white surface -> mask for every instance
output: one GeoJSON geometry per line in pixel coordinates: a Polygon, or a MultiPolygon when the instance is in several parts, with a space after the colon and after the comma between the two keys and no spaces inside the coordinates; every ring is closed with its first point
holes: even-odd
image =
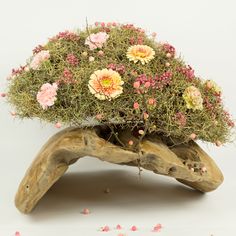
{"type": "MultiPolygon", "coordinates": [[[[50,125],[40,125],[37,120],[33,121],[28,120],[22,121],[13,120],[9,114],[10,108],[1,98],[0,134],[0,236],[12,236],[17,229],[21,232],[22,236],[61,235],[118,235],[117,230],[106,233],[98,232],[99,227],[107,224],[113,226],[119,223],[125,227],[127,235],[156,235],[149,230],[157,223],[162,223],[164,227],[160,235],[177,236],[175,235],[208,236],[236,235],[236,195],[235,146],[231,145],[221,148],[203,145],[209,154],[213,156],[225,175],[225,180],[223,184],[217,191],[204,195],[184,187],[174,180],[144,171],[142,180],[138,180],[137,169],[130,167],[122,167],[100,162],[93,159],[83,159],[71,167],[70,172],[61,179],[46,195],[32,214],[28,216],[22,215],[15,209],[13,201],[17,187],[26,170],[33,158],[47,138],[57,131],[50,125]],[[87,216],[81,215],[80,211],[86,207],[91,210],[93,214],[87,216]],[[132,232],[128,230],[133,224],[140,228],[138,232],[132,232]],[[105,187],[111,188],[111,193],[107,195],[102,192],[105,187]]],[[[204,78],[213,79],[220,84],[224,91],[226,105],[230,108],[231,113],[236,117],[236,92],[236,73],[235,58],[236,52],[235,1],[226,0],[222,1],[189,0],[183,1],[138,1],[119,0],[115,1],[75,1],[51,1],[43,0],[37,1],[27,0],[15,1],[1,1],[0,14],[1,35],[0,40],[0,92],[4,89],[6,77],[10,72],[12,68],[24,63],[25,59],[31,55],[31,51],[37,44],[46,42],[47,38],[65,29],[71,29],[84,26],[86,15],[91,23],[98,21],[116,21],[132,23],[158,33],[159,40],[167,41],[173,44],[184,57],[194,68],[196,72],[204,78]]]]}

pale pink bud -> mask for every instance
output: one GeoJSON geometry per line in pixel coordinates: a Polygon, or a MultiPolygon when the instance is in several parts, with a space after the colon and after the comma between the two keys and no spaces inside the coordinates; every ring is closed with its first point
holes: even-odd
{"type": "Polygon", "coordinates": [[[61,128],[62,124],[59,122],[58,121],[55,125],[56,128],[61,128]]]}
{"type": "Polygon", "coordinates": [[[6,97],[6,93],[1,93],[0,96],[2,97],[6,97]]]}
{"type": "Polygon", "coordinates": [[[144,120],[147,120],[149,118],[149,114],[145,112],[144,115],[144,120]]]}
{"type": "Polygon", "coordinates": [[[140,87],[140,83],[141,82],[137,81],[135,83],[134,81],[133,87],[137,89],[140,87]]]}
{"type": "Polygon", "coordinates": [[[84,208],[82,212],[82,214],[86,215],[90,214],[90,212],[88,208],[84,208]]]}
{"type": "Polygon", "coordinates": [[[21,236],[20,232],[16,231],[15,234],[15,236],[21,236]]]}
{"type": "Polygon", "coordinates": [[[102,227],[101,230],[101,231],[106,232],[110,231],[110,227],[106,225],[107,226],[102,227]]]}
{"type": "Polygon", "coordinates": [[[101,26],[104,27],[105,27],[105,23],[103,22],[101,22],[101,26]]]}
{"type": "Polygon", "coordinates": [[[195,133],[193,133],[190,135],[190,139],[195,140],[197,136],[195,133]]]}
{"type": "Polygon", "coordinates": [[[144,130],[140,130],[137,132],[141,135],[145,134],[144,133],[144,130]]]}
{"type": "Polygon", "coordinates": [[[143,85],[147,88],[149,88],[151,84],[150,83],[149,81],[147,82],[143,85]]]}
{"type": "Polygon", "coordinates": [[[131,231],[137,231],[139,229],[135,226],[132,226],[131,229],[131,231]]]}
{"type": "Polygon", "coordinates": [[[92,62],[96,59],[94,57],[90,56],[89,59],[90,62],[92,62]]]}
{"type": "Polygon", "coordinates": [[[162,226],[161,224],[156,224],[158,225],[155,225],[152,231],[155,232],[159,232],[161,230],[162,226]]]}
{"type": "Polygon", "coordinates": [[[172,57],[171,53],[167,53],[166,56],[167,58],[171,58],[172,57]]]}
{"type": "Polygon", "coordinates": [[[97,114],[96,117],[96,119],[101,120],[103,117],[103,115],[101,114],[97,114]]]}
{"type": "Polygon", "coordinates": [[[154,105],[156,102],[157,101],[153,98],[149,98],[148,101],[149,106],[150,105],[154,105]]]}
{"type": "Polygon", "coordinates": [[[169,67],[171,65],[169,64],[171,63],[167,62],[165,63],[166,67],[169,67]]]}
{"type": "Polygon", "coordinates": [[[157,35],[157,33],[155,32],[154,33],[153,31],[152,36],[154,39],[157,35]]]}
{"type": "Polygon", "coordinates": [[[121,225],[118,224],[116,227],[117,230],[121,230],[122,229],[121,225]]]}
{"type": "Polygon", "coordinates": [[[136,101],[133,105],[134,110],[135,109],[139,109],[139,103],[137,102],[136,101]]]}
{"type": "Polygon", "coordinates": [[[217,147],[218,145],[218,147],[222,145],[222,144],[218,139],[215,143],[217,147]]]}
{"type": "Polygon", "coordinates": [[[101,50],[99,50],[98,53],[99,56],[104,56],[104,52],[101,50]]]}
{"type": "Polygon", "coordinates": [[[131,147],[133,144],[133,140],[129,140],[128,143],[131,147]]]}
{"type": "Polygon", "coordinates": [[[207,168],[205,166],[200,169],[204,172],[208,171],[207,170],[207,168]]]}
{"type": "Polygon", "coordinates": [[[14,116],[12,117],[16,116],[16,112],[15,111],[12,111],[10,112],[11,116],[14,116]]]}

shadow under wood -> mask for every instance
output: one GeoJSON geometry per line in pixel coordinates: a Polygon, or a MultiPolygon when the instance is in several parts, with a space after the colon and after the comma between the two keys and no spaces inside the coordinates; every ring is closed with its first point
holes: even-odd
{"type": "Polygon", "coordinates": [[[158,211],[164,211],[168,207],[181,208],[187,204],[191,204],[191,202],[199,200],[204,195],[198,191],[189,188],[179,184],[173,179],[154,175],[152,173],[143,172],[141,179],[135,174],[125,170],[111,170],[107,171],[102,171],[74,173],[73,172],[65,174],[46,194],[39,203],[29,217],[36,220],[45,220],[51,217],[55,218],[57,217],[74,214],[79,214],[83,208],[97,209],[101,209],[105,211],[108,209],[123,211],[129,209],[131,213],[134,209],[136,213],[139,209],[143,211],[144,205],[147,209],[154,208],[158,208],[158,211]],[[110,193],[103,193],[106,188],[110,188],[110,193]]]}

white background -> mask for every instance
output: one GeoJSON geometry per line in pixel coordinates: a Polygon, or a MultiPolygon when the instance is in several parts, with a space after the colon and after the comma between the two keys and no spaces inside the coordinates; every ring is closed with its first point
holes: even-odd
{"type": "MultiPolygon", "coordinates": [[[[40,202],[32,214],[26,216],[19,213],[14,206],[14,195],[26,169],[44,142],[54,133],[58,131],[51,125],[41,124],[36,120],[28,120],[22,121],[14,120],[9,114],[11,109],[1,98],[0,106],[0,236],[12,236],[16,230],[21,232],[22,236],[61,235],[119,235],[116,230],[106,233],[97,232],[99,228],[107,224],[113,228],[118,223],[125,227],[126,235],[156,235],[149,230],[157,223],[162,223],[164,227],[159,235],[175,236],[180,235],[203,236],[215,236],[236,235],[236,173],[235,168],[236,160],[234,143],[220,148],[211,145],[201,144],[216,161],[224,174],[225,180],[222,186],[214,192],[204,195],[183,186],[174,180],[147,172],[143,172],[143,177],[139,181],[137,169],[130,167],[117,166],[101,162],[91,158],[84,158],[71,167],[69,172],[54,186],[40,202]],[[85,206],[91,210],[92,214],[85,216],[79,213],[85,206]],[[139,232],[130,232],[129,228],[134,224],[139,228],[139,232]],[[104,194],[102,190],[107,187],[111,189],[111,194],[104,194]]],[[[236,66],[235,62],[236,50],[236,26],[235,1],[226,0],[222,1],[190,0],[168,1],[148,0],[86,1],[59,0],[55,1],[43,0],[38,1],[28,0],[0,0],[0,92],[4,90],[6,84],[5,79],[13,67],[17,67],[21,64],[31,55],[31,51],[37,44],[46,42],[47,38],[63,30],[84,27],[86,16],[91,24],[96,21],[115,21],[133,23],[146,29],[157,32],[159,40],[173,44],[184,57],[186,61],[194,67],[196,74],[208,79],[214,79],[224,90],[225,104],[236,118],[236,81],[236,66]]]]}

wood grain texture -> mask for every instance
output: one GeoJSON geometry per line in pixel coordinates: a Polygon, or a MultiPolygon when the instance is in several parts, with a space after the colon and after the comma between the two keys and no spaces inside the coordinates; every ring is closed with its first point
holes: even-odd
{"type": "MultiPolygon", "coordinates": [[[[31,212],[38,202],[48,190],[66,171],[70,165],[76,162],[79,158],[87,156],[92,156],[104,161],[117,164],[123,164],[135,166],[139,166],[145,169],[153,171],[154,173],[169,176],[175,178],[180,182],[202,192],[208,192],[217,188],[223,181],[223,175],[215,163],[196,143],[192,141],[187,144],[183,144],[172,147],[167,144],[161,137],[155,136],[146,137],[141,143],[138,152],[135,146],[123,148],[111,140],[107,141],[101,134],[101,128],[86,129],[74,128],[67,128],[58,133],[50,138],[42,148],[27,171],[18,189],[15,199],[15,204],[19,211],[26,214],[31,212]],[[188,165],[197,166],[205,166],[208,172],[193,171],[188,165]]],[[[138,141],[129,130],[119,131],[119,138],[125,145],[130,139],[134,140],[134,145],[138,141]]]]}

